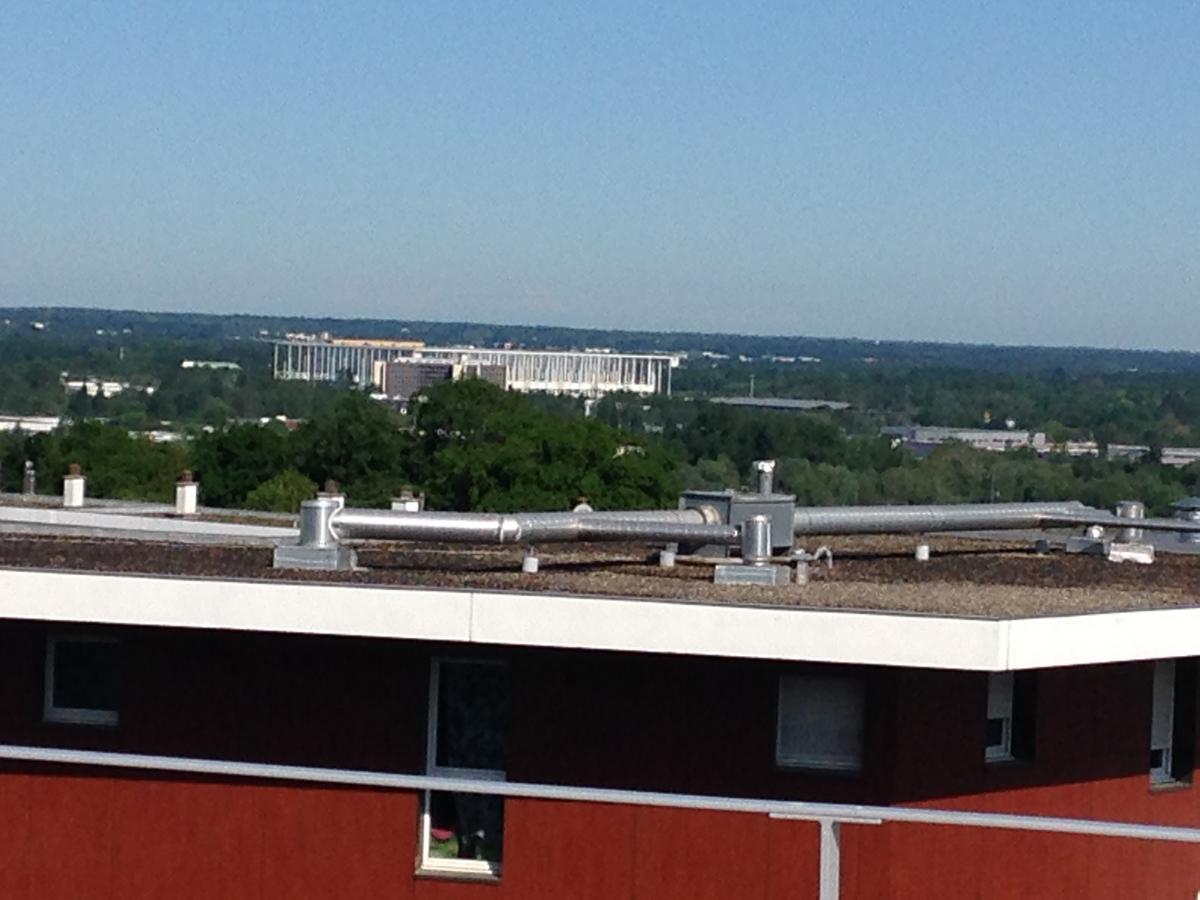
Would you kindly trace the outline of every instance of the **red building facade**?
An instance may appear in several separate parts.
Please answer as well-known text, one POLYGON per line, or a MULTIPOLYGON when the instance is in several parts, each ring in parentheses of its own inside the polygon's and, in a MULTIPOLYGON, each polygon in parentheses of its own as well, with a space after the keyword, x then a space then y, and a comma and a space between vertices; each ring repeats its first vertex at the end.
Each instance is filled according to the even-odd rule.
MULTIPOLYGON (((1200 811, 1189 769, 1155 780, 1151 744, 1161 702, 1153 659, 1021 669, 1033 685, 1027 694, 1013 693, 1012 729, 1030 728, 1028 743, 1003 760, 988 761, 993 673, 956 668, 728 656, 692 653, 342 635, 150 624, 112 608, 86 616, 68 596, 52 622, 8 611, 0 627, 0 743, 5 747, 114 752, 114 766, 0 759, 0 896, 7 898, 307 897, 720 898, 817 897, 820 837, 817 823, 743 812, 573 799, 503 798, 498 871, 430 866, 424 791, 126 768, 119 759, 140 755, 424 776, 473 770, 510 783, 643 792, 657 804, 662 794, 993 812, 1200 828, 1200 811), (850 769, 781 764, 781 728, 789 728, 780 697, 794 685, 852 684, 862 693, 857 763, 850 769), (502 755, 470 756, 492 739, 470 732, 465 758, 451 751, 455 711, 439 701, 432 682, 458 663, 472 679, 463 690, 502 710, 502 755), (72 641, 99 642, 112 650, 99 660, 85 648, 77 664, 114 667, 112 698, 71 700, 113 706, 114 721, 57 721, 53 712, 70 699, 72 641)), ((843 825, 840 868, 842 897, 1194 897, 1200 886, 1200 844, 976 827, 885 822, 843 825)), ((1174 679, 1174 746, 1183 758, 1196 739, 1194 669, 1184 661, 1174 679)))

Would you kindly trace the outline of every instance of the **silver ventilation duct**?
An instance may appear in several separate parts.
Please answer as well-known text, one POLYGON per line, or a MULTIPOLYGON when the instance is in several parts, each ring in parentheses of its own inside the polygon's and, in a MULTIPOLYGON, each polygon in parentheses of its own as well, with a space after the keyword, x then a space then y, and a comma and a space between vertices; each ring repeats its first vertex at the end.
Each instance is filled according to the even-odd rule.
POLYGON ((1049 503, 958 504, 948 505, 837 507, 798 507, 794 513, 794 534, 869 534, 1022 529, 1040 529, 1049 520, 1056 522, 1097 514, 1095 510, 1076 501, 1049 503))
MULTIPOLYGON (((506 514, 452 513, 409 513, 378 510, 341 509, 329 516, 329 526, 335 538, 481 543, 543 543, 581 541, 610 542, 698 542, 733 545, 739 541, 738 527, 708 522, 699 510, 639 511, 631 515, 618 513, 528 513, 506 514)), ((305 514, 316 501, 304 504, 305 514)))

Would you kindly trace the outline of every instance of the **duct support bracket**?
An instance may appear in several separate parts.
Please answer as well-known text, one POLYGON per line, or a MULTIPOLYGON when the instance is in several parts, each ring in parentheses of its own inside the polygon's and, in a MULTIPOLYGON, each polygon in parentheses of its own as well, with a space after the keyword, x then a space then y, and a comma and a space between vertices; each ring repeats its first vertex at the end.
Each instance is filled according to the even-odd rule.
POLYGON ((300 545, 284 545, 275 547, 273 555, 273 567, 277 569, 319 570, 334 571, 353 571, 357 566, 357 558, 354 550, 345 546, 322 547, 308 547, 300 545))
POLYGON ((714 583, 725 585, 744 585, 787 586, 791 581, 791 572, 788 567, 774 564, 760 565, 747 565, 739 563, 717 564, 714 569, 714 583))

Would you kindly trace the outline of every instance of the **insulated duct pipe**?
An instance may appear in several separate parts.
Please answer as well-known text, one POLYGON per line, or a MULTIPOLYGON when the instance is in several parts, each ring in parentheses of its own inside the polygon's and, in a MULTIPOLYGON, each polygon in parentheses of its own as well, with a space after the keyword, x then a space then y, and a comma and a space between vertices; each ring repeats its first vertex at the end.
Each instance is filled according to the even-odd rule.
POLYGON ((1082 522, 1101 513, 1077 501, 1046 503, 957 504, 947 505, 840 507, 811 507, 797 508, 794 513, 794 534, 868 534, 1025 529, 1039 529, 1049 523, 1058 524, 1066 520, 1082 522))
MULTIPOLYGON (((335 539, 372 539, 472 543, 544 543, 582 541, 679 542, 734 545, 740 540, 737 526, 708 523, 702 510, 638 511, 632 515, 619 513, 539 513, 495 514, 434 512, 411 513, 382 510, 341 509, 328 516, 328 527, 335 539)), ((318 516, 317 501, 305 502, 303 515, 318 516)))

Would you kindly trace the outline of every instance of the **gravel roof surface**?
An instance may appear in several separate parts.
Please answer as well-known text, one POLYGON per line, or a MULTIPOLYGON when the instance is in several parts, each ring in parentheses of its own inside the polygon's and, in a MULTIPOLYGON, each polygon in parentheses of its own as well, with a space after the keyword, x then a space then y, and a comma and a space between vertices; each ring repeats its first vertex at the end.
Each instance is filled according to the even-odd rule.
POLYGON ((686 602, 870 610, 1007 618, 1200 605, 1200 558, 1160 554, 1154 565, 1114 564, 1093 556, 1036 553, 1026 544, 932 536, 932 560, 918 564, 912 556, 916 538, 889 536, 805 538, 809 550, 823 543, 834 549, 834 565, 810 564, 810 583, 775 587, 714 585, 709 563, 682 562, 671 570, 656 566, 657 552, 642 545, 564 545, 539 549, 541 572, 529 576, 520 572, 523 547, 473 547, 420 544, 365 544, 359 547, 360 572, 324 572, 273 570, 269 548, 29 535, 0 535, 0 567, 9 567, 184 576, 538 592, 656 599, 686 602))

